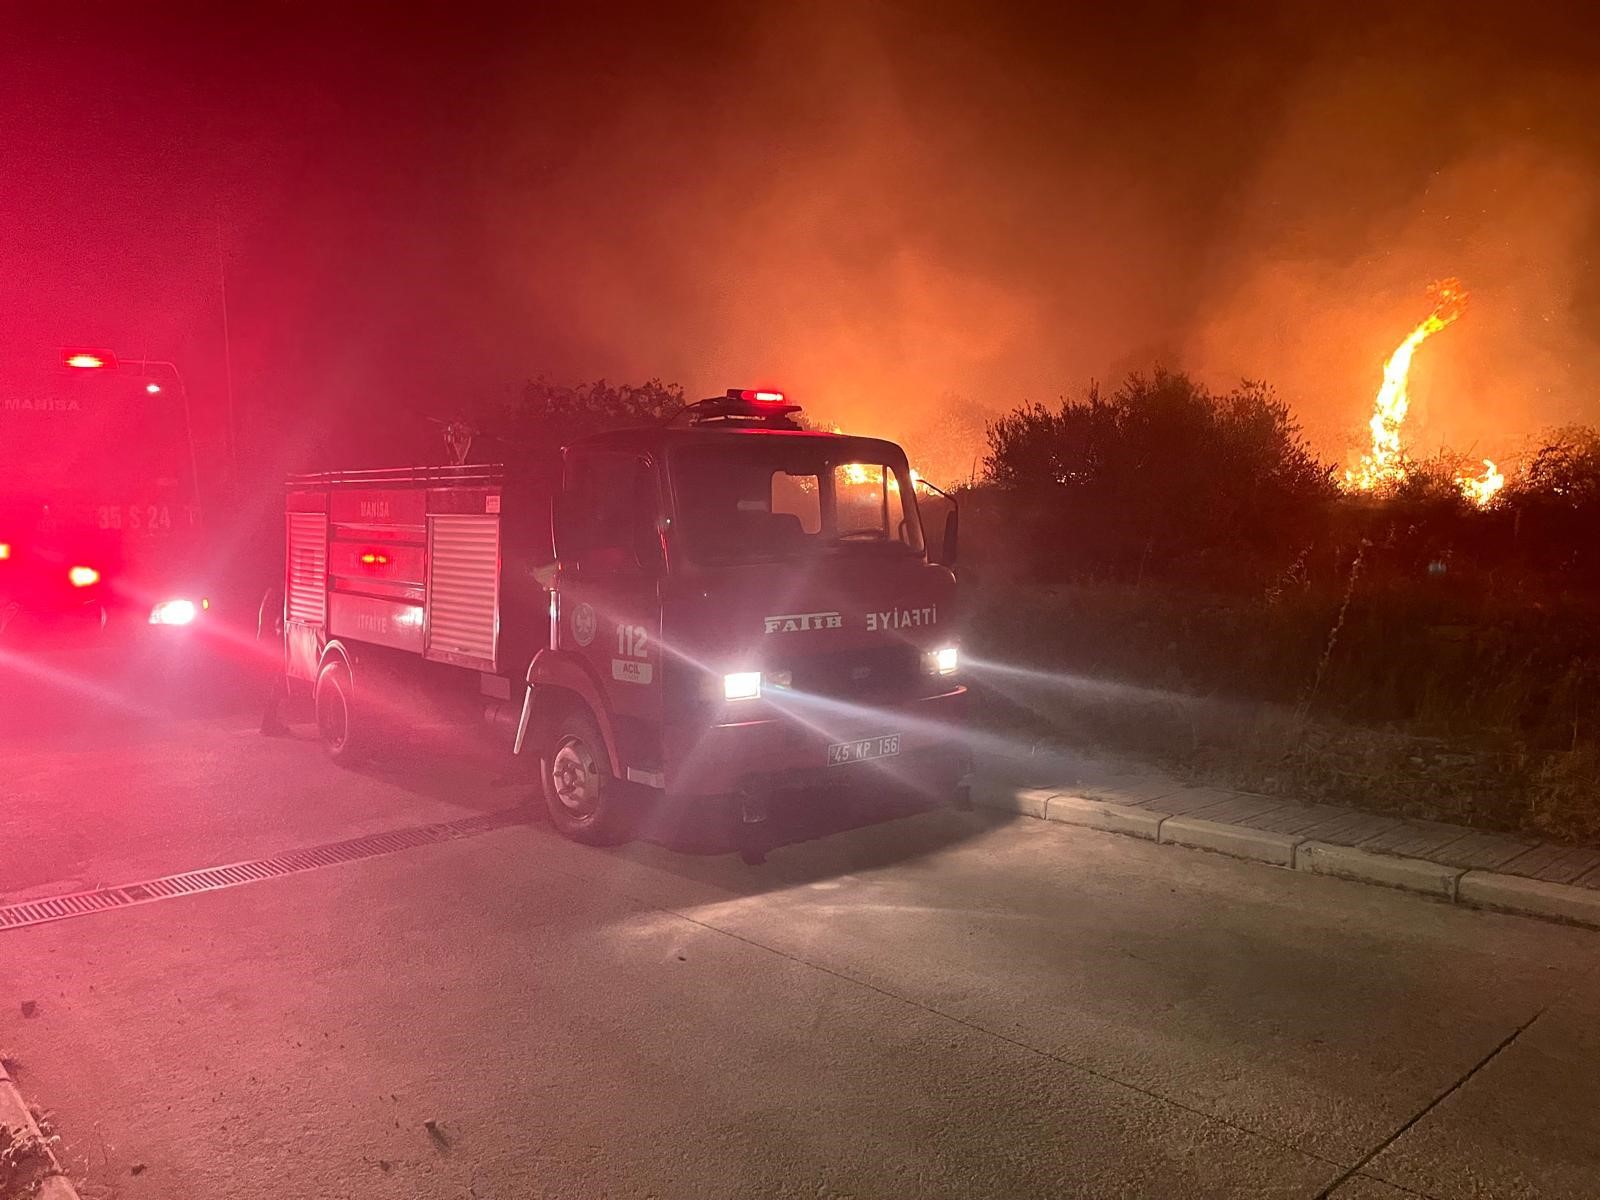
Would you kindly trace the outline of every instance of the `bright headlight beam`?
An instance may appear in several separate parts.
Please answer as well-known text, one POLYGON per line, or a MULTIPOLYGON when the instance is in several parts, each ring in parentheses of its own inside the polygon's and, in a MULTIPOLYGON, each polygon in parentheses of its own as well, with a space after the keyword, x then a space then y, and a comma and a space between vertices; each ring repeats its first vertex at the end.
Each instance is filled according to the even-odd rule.
POLYGON ((186 599, 171 599, 157 604, 152 608, 148 622, 153 625, 187 625, 192 623, 198 615, 198 609, 194 602, 186 599))
POLYGON ((737 672, 727 674, 723 677, 724 691, 724 698, 729 701, 758 698, 761 693, 761 676, 759 672, 737 672))

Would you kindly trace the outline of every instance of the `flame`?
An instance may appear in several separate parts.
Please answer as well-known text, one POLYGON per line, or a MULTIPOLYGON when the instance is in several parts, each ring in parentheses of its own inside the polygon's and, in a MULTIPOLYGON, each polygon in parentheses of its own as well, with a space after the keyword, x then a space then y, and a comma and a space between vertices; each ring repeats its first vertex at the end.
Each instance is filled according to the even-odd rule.
MULTIPOLYGON (((850 485, 857 486, 877 485, 879 478, 874 472, 883 470, 864 463, 852 462, 842 464, 846 482, 850 485)), ((898 477, 891 471, 886 471, 888 491, 898 493, 900 485, 898 477)), ((909 478, 914 491, 916 483, 924 476, 914 467, 909 467, 909 478)), ((837 424, 832 424, 827 427, 834 434, 843 434, 843 429, 837 424)))
POLYGON ((1505 484, 1505 477, 1492 460, 1483 459, 1485 470, 1482 475, 1476 477, 1456 475, 1454 482, 1466 498, 1479 508, 1486 507, 1505 484))
POLYGON ((1392 488, 1406 479, 1405 457, 1400 433, 1409 407, 1408 380, 1414 354, 1423 342, 1457 320, 1465 310, 1467 295, 1459 279, 1452 278, 1435 282, 1428 292, 1435 302, 1433 310, 1402 342, 1385 363, 1382 383, 1375 400, 1373 415, 1369 423, 1372 437, 1371 447, 1356 466, 1344 474, 1347 489, 1361 491, 1392 488))

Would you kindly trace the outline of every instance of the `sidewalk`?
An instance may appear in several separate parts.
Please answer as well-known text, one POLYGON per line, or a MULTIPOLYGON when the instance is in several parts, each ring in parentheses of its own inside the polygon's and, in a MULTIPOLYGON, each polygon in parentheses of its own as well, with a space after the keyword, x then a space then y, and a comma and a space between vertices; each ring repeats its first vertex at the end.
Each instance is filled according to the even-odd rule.
POLYGON ((1139 770, 1076 752, 1038 749, 1030 757, 979 755, 973 798, 976 804, 1047 820, 1212 851, 1280 866, 1421 892, 1452 902, 1521 913, 1600 928, 1600 849, 1569 846, 1438 822, 1409 820, 1324 804, 1310 804, 1222 789, 1189 786, 1153 770, 1139 770))

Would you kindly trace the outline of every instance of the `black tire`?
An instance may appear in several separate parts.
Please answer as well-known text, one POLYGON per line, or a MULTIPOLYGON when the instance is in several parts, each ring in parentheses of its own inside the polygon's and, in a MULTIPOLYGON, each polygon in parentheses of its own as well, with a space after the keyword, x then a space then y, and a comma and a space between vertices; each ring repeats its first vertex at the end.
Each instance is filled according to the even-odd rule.
POLYGON ((324 665, 317 678, 314 695, 319 736, 330 759, 343 765, 351 765, 362 760, 368 749, 354 701, 353 681, 348 667, 342 661, 334 660, 324 665))
POLYGON ((613 845, 627 839, 630 824, 625 788, 613 777, 603 737, 588 712, 578 709, 570 709, 552 721, 545 744, 540 748, 540 789, 553 825, 566 837, 588 845, 613 845))

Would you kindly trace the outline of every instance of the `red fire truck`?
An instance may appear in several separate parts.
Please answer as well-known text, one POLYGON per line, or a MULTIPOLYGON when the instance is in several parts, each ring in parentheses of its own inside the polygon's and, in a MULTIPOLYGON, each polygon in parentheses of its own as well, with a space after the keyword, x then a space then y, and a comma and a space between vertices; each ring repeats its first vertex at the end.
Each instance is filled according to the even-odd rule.
POLYGON ((65 350, 51 369, 40 358, 6 363, 0 381, 0 639, 7 643, 65 634, 157 628, 162 632, 197 623, 215 592, 208 588, 210 569, 203 556, 195 448, 180 379, 171 364, 121 361, 105 350, 65 350))
POLYGON ((626 836, 631 806, 652 794, 740 798, 746 822, 759 819, 770 794, 878 771, 956 794, 967 769, 960 731, 965 705, 954 625, 957 512, 949 501, 931 550, 905 455, 890 441, 802 430, 779 393, 732 390, 657 426, 598 434, 575 442, 546 471, 472 465, 306 475, 288 481, 284 656, 291 690, 312 697, 322 740, 337 761, 363 755, 403 715, 453 699, 483 711, 538 773, 543 800, 560 832, 599 844, 626 836))

